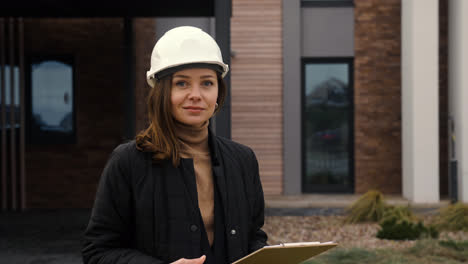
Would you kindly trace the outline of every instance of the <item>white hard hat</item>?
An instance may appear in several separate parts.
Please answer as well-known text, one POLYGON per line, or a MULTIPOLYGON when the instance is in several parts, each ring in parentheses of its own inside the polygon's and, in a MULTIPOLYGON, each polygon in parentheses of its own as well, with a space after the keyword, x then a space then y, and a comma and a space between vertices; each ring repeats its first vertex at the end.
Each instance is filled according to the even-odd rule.
POLYGON ((153 49, 151 57, 151 67, 147 74, 147 80, 150 86, 154 87, 157 79, 187 67, 207 67, 219 71, 224 78, 229 69, 228 65, 223 62, 220 49, 215 40, 208 34, 198 28, 190 26, 177 27, 168 31, 158 40, 153 49))

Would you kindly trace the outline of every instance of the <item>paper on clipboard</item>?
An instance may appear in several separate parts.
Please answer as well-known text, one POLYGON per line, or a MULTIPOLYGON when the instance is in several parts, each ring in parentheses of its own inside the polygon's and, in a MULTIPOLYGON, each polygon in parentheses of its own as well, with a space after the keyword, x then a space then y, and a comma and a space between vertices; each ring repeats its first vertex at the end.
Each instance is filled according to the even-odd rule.
POLYGON ((233 264, 296 264, 300 263, 338 245, 333 242, 298 242, 296 243, 284 243, 277 245, 267 246, 256 251, 232 263, 233 264))

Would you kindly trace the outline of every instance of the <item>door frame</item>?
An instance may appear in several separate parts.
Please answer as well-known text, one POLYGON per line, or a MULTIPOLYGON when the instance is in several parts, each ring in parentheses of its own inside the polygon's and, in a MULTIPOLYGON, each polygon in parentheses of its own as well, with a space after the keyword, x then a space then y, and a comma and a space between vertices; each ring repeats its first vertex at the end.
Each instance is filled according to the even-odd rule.
POLYGON ((302 140, 301 149, 301 166, 302 170, 301 181, 301 189, 302 193, 354 193, 355 179, 355 174, 354 169, 355 165, 354 150, 354 73, 354 57, 303 57, 301 60, 301 142, 302 140), (349 113, 349 124, 350 124, 348 133, 349 139, 348 149, 349 157, 349 173, 350 183, 348 186, 327 184, 314 186, 311 188, 310 186, 306 188, 305 180, 306 174, 306 141, 304 137, 306 132, 305 119, 306 118, 305 111, 305 83, 306 79, 305 70, 305 66, 310 63, 323 64, 328 64, 332 63, 339 64, 348 64, 348 69, 349 87, 351 91, 348 98, 351 105, 349 113))

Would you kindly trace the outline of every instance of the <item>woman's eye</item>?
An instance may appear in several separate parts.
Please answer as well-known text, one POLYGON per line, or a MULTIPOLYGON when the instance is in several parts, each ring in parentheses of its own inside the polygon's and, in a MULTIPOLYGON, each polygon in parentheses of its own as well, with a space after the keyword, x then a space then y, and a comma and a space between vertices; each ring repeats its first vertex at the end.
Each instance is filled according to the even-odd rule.
POLYGON ((203 84, 203 86, 209 86, 213 85, 213 82, 211 81, 204 81, 203 84))
POLYGON ((184 81, 177 81, 176 84, 176 86, 180 87, 184 87, 188 84, 184 81))

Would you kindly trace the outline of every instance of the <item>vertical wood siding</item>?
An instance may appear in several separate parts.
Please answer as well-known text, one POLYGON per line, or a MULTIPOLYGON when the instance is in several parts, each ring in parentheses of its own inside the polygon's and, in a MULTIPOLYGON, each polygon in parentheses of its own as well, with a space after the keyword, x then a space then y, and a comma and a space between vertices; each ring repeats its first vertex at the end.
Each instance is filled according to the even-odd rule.
POLYGON ((283 190, 283 142, 282 138, 283 132, 282 85, 282 0, 233 0, 233 14, 231 22, 231 48, 235 55, 231 60, 232 77, 231 81, 232 103, 232 136, 233 140, 251 147, 255 152, 259 162, 261 178, 265 194, 281 194, 283 190))

